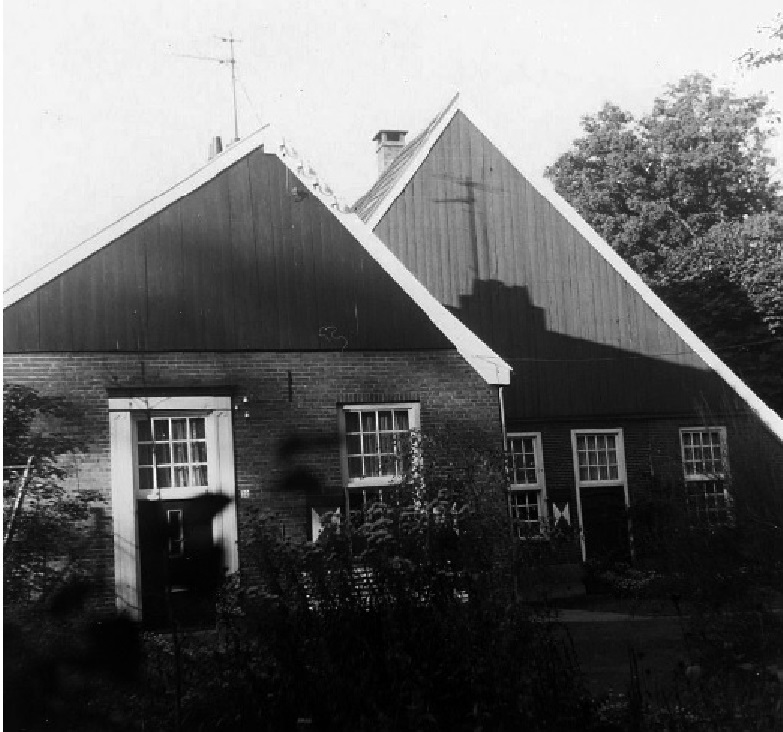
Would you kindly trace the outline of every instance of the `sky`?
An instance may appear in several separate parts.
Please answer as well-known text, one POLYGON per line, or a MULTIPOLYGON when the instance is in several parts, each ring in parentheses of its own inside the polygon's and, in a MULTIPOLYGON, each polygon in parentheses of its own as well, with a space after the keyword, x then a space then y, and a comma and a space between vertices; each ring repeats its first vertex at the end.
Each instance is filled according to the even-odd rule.
MULTIPOLYGON (((377 176, 373 135, 381 127, 419 131, 458 89, 503 138, 496 140, 529 170, 540 174, 580 133, 580 119, 610 100, 635 114, 644 114, 666 86, 697 70, 742 94, 765 91, 777 109, 783 109, 783 66, 742 73, 734 61, 747 47, 764 45, 757 28, 771 22, 780 9, 778 1, 660 0, 653 2, 586 0, 447 0, 134 0, 4 0, 3 282, 5 288, 191 173, 206 161, 210 138, 220 134, 226 142, 234 136, 229 65, 188 56, 225 57, 229 49, 220 37, 236 36, 237 95, 240 138, 271 122, 346 202, 353 202, 377 176)), ((772 151, 783 162, 783 137, 777 137, 772 151)))

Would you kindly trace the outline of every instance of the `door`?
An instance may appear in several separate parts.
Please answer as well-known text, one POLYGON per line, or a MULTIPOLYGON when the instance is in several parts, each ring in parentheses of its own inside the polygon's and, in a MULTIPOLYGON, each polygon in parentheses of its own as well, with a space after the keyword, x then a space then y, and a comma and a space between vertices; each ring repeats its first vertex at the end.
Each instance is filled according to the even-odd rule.
POLYGON ((585 553, 587 560, 608 561, 627 561, 630 557, 630 548, 625 491, 623 486, 597 486, 580 489, 582 526, 585 553))
POLYGON ((213 540, 213 518, 226 505, 227 499, 212 493, 192 498, 177 500, 138 500, 138 507, 142 616, 145 625, 149 627, 167 627, 173 622, 184 625, 208 624, 214 622, 216 591, 221 581, 225 559, 220 545, 213 540))

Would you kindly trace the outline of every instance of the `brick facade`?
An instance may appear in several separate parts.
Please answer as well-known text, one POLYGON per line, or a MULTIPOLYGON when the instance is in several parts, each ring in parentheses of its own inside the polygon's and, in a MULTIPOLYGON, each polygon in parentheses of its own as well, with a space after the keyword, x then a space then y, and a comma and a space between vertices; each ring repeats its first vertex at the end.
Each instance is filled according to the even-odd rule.
MULTIPOLYGON (((111 390, 185 388, 208 390, 230 388, 234 396, 233 428, 241 558, 242 527, 253 507, 262 507, 280 515, 291 538, 306 538, 309 502, 313 492, 341 494, 342 488, 337 412, 340 403, 419 401, 422 431, 437 428, 476 445, 496 449, 501 446, 497 387, 488 386, 455 351, 419 352, 187 352, 151 354, 104 353, 4 355, 4 381, 30 386, 45 394, 65 396, 84 410, 83 432, 89 450, 71 459, 69 486, 74 489, 96 489, 105 496, 108 508, 101 540, 94 543, 94 561, 104 571, 112 567, 110 441, 108 399, 111 390), (282 486, 282 480, 294 468, 304 468, 319 480, 319 487, 282 486), (280 457, 280 445, 294 434, 302 438, 302 447, 289 458, 280 457)), ((106 604, 113 602, 107 587, 106 604)))

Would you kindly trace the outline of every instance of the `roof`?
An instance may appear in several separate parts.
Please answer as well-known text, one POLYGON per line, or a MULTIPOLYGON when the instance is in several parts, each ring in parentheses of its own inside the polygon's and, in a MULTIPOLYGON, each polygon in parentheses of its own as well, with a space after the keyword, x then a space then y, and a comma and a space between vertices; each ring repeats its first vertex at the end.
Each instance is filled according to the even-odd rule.
POLYGON ((433 134, 436 129, 442 129, 441 124, 445 118, 451 119, 450 109, 458 101, 459 93, 449 103, 424 129, 418 136, 408 143, 382 174, 366 194, 357 200, 353 207, 353 211, 373 228, 377 222, 374 214, 381 209, 385 212, 404 187, 398 189, 398 185, 402 180, 406 184, 424 159, 439 135, 433 134))
POLYGON ((311 195, 319 199, 335 218, 420 309, 474 369, 488 384, 505 385, 509 383, 511 370, 508 364, 430 294, 389 250, 363 221, 346 207, 296 150, 266 128, 262 128, 227 149, 181 181, 103 229, 4 291, 4 310, 105 247, 175 202, 189 195, 256 150, 275 155, 306 187, 311 195))
POLYGON ((366 193, 356 201, 353 208, 366 224, 374 230, 426 160, 431 150, 459 111, 468 118, 533 187, 618 273, 639 295, 644 302, 732 389, 779 439, 783 442, 783 419, 762 400, 661 300, 641 278, 614 250, 542 176, 531 174, 497 143, 498 137, 469 103, 457 92, 417 137, 412 140, 366 193))

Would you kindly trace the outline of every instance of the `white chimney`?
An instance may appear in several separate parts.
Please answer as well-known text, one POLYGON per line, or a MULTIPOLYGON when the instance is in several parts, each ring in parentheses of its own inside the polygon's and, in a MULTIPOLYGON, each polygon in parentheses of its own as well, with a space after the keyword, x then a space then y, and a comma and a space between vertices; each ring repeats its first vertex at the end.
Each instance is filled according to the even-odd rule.
POLYGON ((209 151, 208 156, 208 160, 211 160, 218 155, 222 153, 223 149, 222 140, 220 136, 216 136, 210 140, 209 151))
POLYGON ((376 152, 379 175, 383 173, 392 162, 399 154, 405 146, 406 130, 385 129, 378 131, 373 140, 378 143, 376 152))

